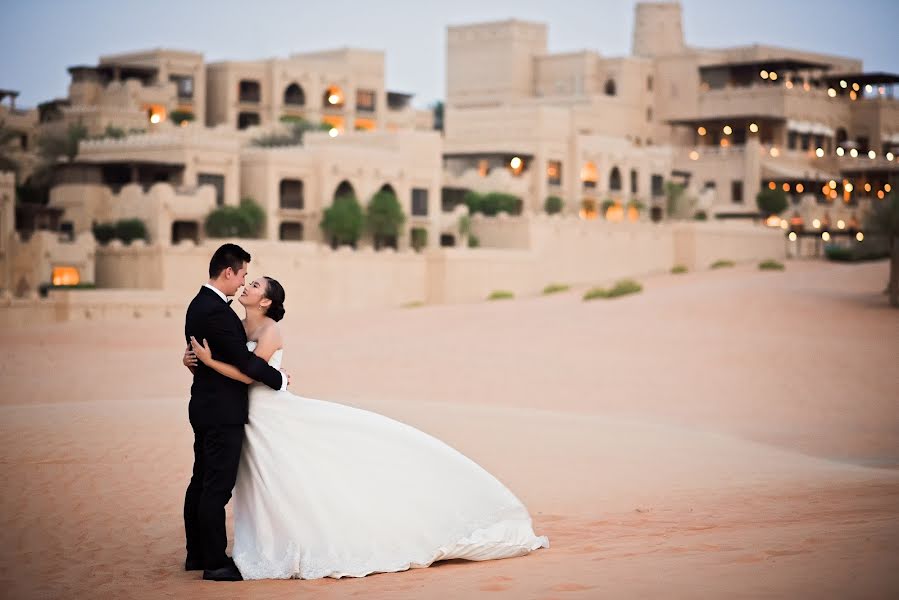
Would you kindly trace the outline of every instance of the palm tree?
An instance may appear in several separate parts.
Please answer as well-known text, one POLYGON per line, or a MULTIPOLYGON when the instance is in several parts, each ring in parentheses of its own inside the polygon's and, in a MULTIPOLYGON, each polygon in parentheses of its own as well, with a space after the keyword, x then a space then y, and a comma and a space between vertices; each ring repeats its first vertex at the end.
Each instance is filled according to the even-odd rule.
POLYGON ((891 306, 899 308, 899 196, 894 192, 882 201, 874 200, 871 210, 867 218, 867 230, 873 235, 880 235, 886 238, 889 251, 890 261, 889 283, 887 289, 891 306))

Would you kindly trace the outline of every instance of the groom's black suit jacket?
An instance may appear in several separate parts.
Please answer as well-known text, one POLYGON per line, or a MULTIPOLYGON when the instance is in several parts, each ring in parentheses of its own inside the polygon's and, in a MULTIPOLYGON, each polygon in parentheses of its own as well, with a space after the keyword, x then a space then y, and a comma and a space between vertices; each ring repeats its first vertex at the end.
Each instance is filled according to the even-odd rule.
MULTIPOLYGON (((247 338, 241 321, 228 304, 212 290, 203 286, 188 307, 185 322, 185 337, 189 347, 191 335, 200 343, 207 340, 215 359, 232 365, 251 378, 277 390, 282 386, 282 374, 246 348, 247 338)), ((224 425, 242 425, 248 422, 248 384, 223 376, 201 362, 195 367, 189 407, 190 422, 196 429, 224 425)))

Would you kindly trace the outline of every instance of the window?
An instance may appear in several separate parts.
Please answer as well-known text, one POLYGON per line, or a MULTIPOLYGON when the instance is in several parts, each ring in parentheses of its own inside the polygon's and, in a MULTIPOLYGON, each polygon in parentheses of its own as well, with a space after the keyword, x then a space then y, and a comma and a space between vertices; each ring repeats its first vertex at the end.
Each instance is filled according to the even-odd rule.
POLYGON ((731 187, 731 201, 734 203, 743 203, 743 180, 733 180, 731 187))
POLYGON ((605 82, 604 91, 605 95, 610 96, 616 96, 616 85, 614 79, 610 79, 605 82))
POLYGON ((650 76, 647 76, 647 91, 652 91, 653 89, 653 79, 652 75, 648 75, 650 76))
POLYGON ((303 237, 303 224, 299 222, 289 222, 285 221, 280 224, 279 229, 279 239, 283 241, 302 241, 303 237))
POLYGON ((258 81, 252 80, 241 80, 239 84, 239 101, 243 103, 256 103, 260 102, 261 96, 261 87, 258 81))
POLYGON ((549 160, 547 166, 547 183, 550 185, 561 185, 562 169, 562 165, 561 161, 555 160, 549 160))
POLYGON ((651 193, 653 197, 658 197, 664 195, 664 179, 662 175, 654 174, 651 177, 651 193))
POLYGON ((205 185, 211 185, 215 187, 216 191, 216 206, 224 206, 224 190, 225 178, 223 175, 217 174, 199 173, 197 177, 198 186, 205 185))
POLYGON ((27 151, 28 149, 28 138, 27 134, 21 134, 20 137, 20 145, 22 150, 27 151))
POLYGON ((798 133, 795 131, 788 131, 788 148, 792 150, 796 150, 798 143, 798 133))
POLYGON ((193 96, 194 86, 193 76, 171 75, 169 78, 170 81, 176 84, 177 94, 179 100, 192 100, 193 96))
POLYGON ((858 149, 859 153, 866 154, 869 150, 869 138, 866 136, 857 136, 858 149))
POLYGON ((619 169, 614 166, 610 174, 609 189, 613 191, 620 191, 622 187, 621 175, 619 169))
POLYGON ((280 209, 304 209, 303 183, 301 180, 291 179, 284 179, 280 181, 279 202, 280 209))
POLYGON ((303 106, 305 103, 305 95, 303 90, 297 83, 293 83, 285 89, 284 96, 284 104, 290 106, 303 106))
POLYGON ((638 172, 633 168, 630 172, 630 178, 631 194, 638 194, 638 172))
POLYGON ((717 186, 715 181, 713 180, 709 180, 704 183, 704 188, 705 190, 712 189, 710 190, 715 190, 717 186))
POLYGON ((423 188, 412 188, 412 207, 411 211, 413 216, 428 216, 428 190, 423 188))
POLYGON ((358 111, 372 112, 375 110, 376 98, 375 91, 359 89, 356 93, 356 107, 358 111))
POLYGON ((258 113, 248 112, 241 112, 238 116, 238 129, 245 129, 249 127, 256 126, 260 125, 260 118, 258 113))
POLYGON ((646 108, 646 118, 647 122, 652 121, 653 116, 653 112, 651 107, 646 108))
POLYGON ((440 247, 455 247, 455 236, 451 234, 441 234, 440 239, 440 247))
POLYGON ((195 243, 199 241, 199 224, 195 221, 176 221, 172 223, 171 230, 171 243, 176 244, 185 239, 189 239, 195 242, 195 243))
POLYGON ((811 139, 810 134, 805 133, 800 136, 801 144, 801 149, 806 151, 810 149, 811 139))

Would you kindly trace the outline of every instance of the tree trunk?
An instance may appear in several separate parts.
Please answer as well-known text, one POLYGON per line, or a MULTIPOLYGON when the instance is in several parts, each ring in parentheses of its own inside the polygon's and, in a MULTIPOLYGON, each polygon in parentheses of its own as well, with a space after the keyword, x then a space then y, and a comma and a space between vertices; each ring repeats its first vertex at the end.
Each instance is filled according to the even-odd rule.
POLYGON ((888 288, 889 292, 889 298, 891 306, 899 308, 899 238, 894 237, 890 239, 890 267, 889 284, 888 288))

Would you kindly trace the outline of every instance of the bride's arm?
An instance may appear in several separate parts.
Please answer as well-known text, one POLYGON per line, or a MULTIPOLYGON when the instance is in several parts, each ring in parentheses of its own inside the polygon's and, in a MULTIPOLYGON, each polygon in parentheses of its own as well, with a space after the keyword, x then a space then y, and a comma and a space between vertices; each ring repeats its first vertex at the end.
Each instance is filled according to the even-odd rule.
POLYGON ((279 328, 276 323, 269 323, 259 334, 256 347, 254 353, 268 363, 275 351, 283 347, 282 340, 279 328))
POLYGON ((203 339, 203 345, 200 345, 195 338, 191 335, 191 345, 196 356, 203 364, 224 376, 247 384, 254 383, 255 380, 242 373, 239 369, 232 365, 212 358, 212 354, 207 341, 203 339))

